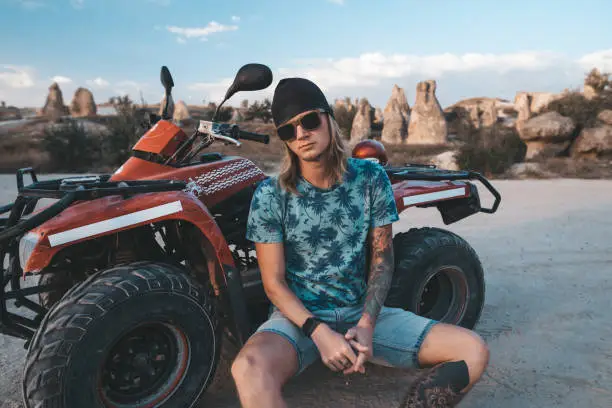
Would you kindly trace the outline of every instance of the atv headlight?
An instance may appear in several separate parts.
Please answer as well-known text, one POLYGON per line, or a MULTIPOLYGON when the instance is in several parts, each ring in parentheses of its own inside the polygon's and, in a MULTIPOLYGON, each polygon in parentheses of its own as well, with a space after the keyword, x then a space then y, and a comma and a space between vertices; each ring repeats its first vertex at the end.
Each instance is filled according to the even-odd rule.
POLYGON ((39 241, 39 235, 35 233, 29 232, 23 236, 20 240, 19 245, 19 254, 20 264, 22 268, 25 268, 26 264, 34 249, 39 241))

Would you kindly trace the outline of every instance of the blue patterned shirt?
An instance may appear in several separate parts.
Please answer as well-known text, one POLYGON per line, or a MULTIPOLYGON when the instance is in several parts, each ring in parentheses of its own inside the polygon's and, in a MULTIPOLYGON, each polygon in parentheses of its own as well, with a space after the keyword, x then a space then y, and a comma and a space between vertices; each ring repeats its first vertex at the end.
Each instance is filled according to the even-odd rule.
POLYGON ((300 178, 297 185, 299 196, 281 189, 275 176, 263 181, 256 190, 251 203, 246 236, 249 241, 265 243, 284 242, 286 278, 289 287, 310 311, 364 304, 367 285, 366 244, 369 229, 393 223, 399 219, 390 182, 385 170, 380 165, 366 160, 349 158, 347 171, 342 181, 329 189, 321 189, 300 178))

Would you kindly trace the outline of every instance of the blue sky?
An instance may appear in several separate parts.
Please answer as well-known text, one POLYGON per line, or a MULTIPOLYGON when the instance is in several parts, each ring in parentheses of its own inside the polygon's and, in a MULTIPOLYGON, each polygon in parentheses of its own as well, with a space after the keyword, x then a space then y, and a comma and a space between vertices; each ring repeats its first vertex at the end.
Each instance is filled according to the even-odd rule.
POLYGON ((410 105, 414 103, 416 83, 429 78, 438 81, 438 97, 443 107, 466 97, 483 96, 511 98, 520 90, 556 92, 581 86, 585 72, 593 66, 612 71, 612 0, 533 0, 529 1, 457 0, 402 1, 312 0, 306 2, 273 0, 249 1, 231 0, 0 0, 0 99, 19 106, 43 106, 49 84, 57 80, 68 102, 78 85, 91 89, 98 103, 111 96, 126 93, 136 100, 141 93, 148 102, 158 102, 163 93, 159 80, 160 65, 168 65, 175 80, 174 97, 194 104, 221 98, 236 70, 244 63, 259 62, 270 65, 276 81, 268 90, 235 95, 228 104, 236 105, 243 99, 258 99, 272 94, 275 83, 284 76, 304 76, 313 79, 323 87, 330 101, 339 97, 366 97, 375 105, 384 107, 394 84, 404 88, 410 105))

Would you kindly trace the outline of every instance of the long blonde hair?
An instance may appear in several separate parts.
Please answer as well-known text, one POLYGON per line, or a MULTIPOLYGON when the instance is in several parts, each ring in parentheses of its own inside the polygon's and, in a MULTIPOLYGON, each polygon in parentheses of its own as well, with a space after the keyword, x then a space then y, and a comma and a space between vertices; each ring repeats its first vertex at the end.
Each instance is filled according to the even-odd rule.
MULTIPOLYGON (((341 129, 338 124, 331 115, 327 114, 328 124, 328 131, 330 135, 330 142, 327 148, 323 153, 323 158, 327 165, 325 176, 334 185, 342 180, 347 169, 347 163, 348 157, 341 129)), ((299 196, 296 185, 300 174, 299 157, 288 147, 287 143, 283 143, 284 153, 281 164, 278 180, 281 188, 299 196)))

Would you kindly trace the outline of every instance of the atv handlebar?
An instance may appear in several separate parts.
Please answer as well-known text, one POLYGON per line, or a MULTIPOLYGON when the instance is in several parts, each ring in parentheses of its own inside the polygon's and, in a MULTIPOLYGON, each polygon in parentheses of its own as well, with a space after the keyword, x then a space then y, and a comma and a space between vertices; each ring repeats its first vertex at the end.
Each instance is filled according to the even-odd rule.
POLYGON ((241 144, 238 139, 248 140, 266 144, 268 144, 270 139, 269 135, 240 130, 238 125, 234 124, 227 124, 209 121, 199 120, 198 132, 207 134, 216 139, 222 140, 227 143, 231 143, 240 146, 241 144))
POLYGON ((237 139, 241 139, 254 141, 266 144, 268 144, 270 139, 269 135, 239 130, 237 126, 235 128, 237 131, 237 139))

